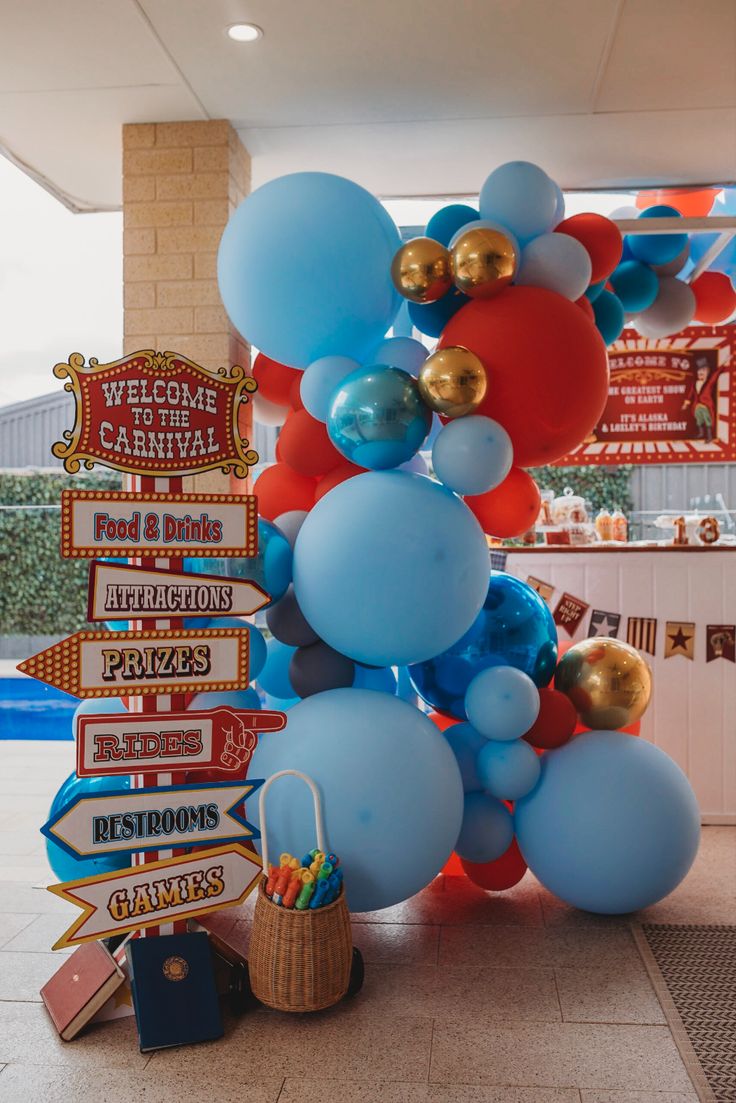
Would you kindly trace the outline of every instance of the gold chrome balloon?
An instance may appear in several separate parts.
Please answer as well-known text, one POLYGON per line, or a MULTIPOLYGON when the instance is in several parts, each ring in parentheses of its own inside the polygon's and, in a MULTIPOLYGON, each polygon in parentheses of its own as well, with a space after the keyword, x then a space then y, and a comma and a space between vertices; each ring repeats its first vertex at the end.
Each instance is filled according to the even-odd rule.
POLYGON ((509 284, 516 273, 518 262, 516 246, 510 237, 500 230, 487 226, 468 228, 451 246, 450 257, 452 275, 456 286, 470 298, 485 299, 492 297, 509 284))
POLYGON ((595 637, 580 642, 571 647, 560 660, 555 675, 555 688, 566 694, 579 713, 582 724, 591 729, 607 729, 616 730, 632 724, 642 716, 650 701, 652 682, 651 668, 638 651, 623 641, 606 637, 595 637))
POLYGON ((447 249, 440 243, 428 237, 417 237, 403 244, 392 259, 391 273, 394 285, 402 296, 418 303, 427 303, 436 301, 443 297, 452 286, 452 275, 450 269, 450 257, 447 249))
POLYGON ((461 417, 474 411, 483 400, 487 387, 487 378, 482 361, 471 351, 461 346, 450 346, 436 351, 425 360, 419 372, 418 385, 421 396, 426 405, 436 412, 451 418, 461 417))

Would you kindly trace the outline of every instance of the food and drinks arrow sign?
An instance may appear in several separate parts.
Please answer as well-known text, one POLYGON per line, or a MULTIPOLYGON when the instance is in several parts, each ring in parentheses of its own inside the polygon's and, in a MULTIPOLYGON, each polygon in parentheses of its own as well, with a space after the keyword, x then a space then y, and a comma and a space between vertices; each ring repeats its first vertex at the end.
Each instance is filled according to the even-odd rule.
POLYGON ((167 570, 94 561, 90 566, 88 616, 90 622, 136 619, 159 619, 165 617, 200 616, 209 618, 221 616, 249 616, 270 602, 270 596, 252 581, 207 574, 178 574, 167 570))
POLYGON ((18 664, 17 670, 80 698, 173 694, 240 689, 248 685, 248 631, 243 628, 191 630, 169 629, 122 632, 78 632, 18 664))
POLYGON ((134 791, 123 789, 94 796, 78 796, 62 806, 41 829, 42 833, 76 859, 110 853, 133 853, 162 848, 220 844, 259 837, 259 832, 236 811, 263 781, 231 783, 155 787, 134 791))
POLYGON ((255 886, 263 870, 258 857, 237 843, 229 843, 212 849, 198 850, 195 854, 165 859, 147 864, 49 886, 49 891, 82 908, 83 912, 54 945, 53 950, 178 920, 184 920, 241 903, 255 886))
POLYGON ((257 743, 257 732, 278 732, 286 726, 286 714, 265 709, 258 711, 233 710, 222 706, 212 710, 153 714, 80 714, 77 718, 77 776, 82 777, 146 774, 182 770, 213 770, 244 774, 257 743))

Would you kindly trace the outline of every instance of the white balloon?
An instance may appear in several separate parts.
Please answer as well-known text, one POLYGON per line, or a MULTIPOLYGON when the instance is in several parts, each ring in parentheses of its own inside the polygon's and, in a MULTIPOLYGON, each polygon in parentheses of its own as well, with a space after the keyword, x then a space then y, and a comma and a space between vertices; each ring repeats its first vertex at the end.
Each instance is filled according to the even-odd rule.
POLYGON ((257 393, 252 397, 254 419, 261 424, 268 426, 277 427, 283 425, 288 412, 288 408, 276 404, 266 399, 257 393))
POLYGON ((637 219, 642 212, 634 205, 624 205, 614 210, 608 217, 613 220, 628 220, 637 219))
POLYGON ((307 511, 293 510, 284 513, 275 518, 274 523, 282 532, 286 537, 292 548, 294 547, 299 531, 307 516, 307 511))
POLYGON ((523 248, 516 284, 546 288, 574 301, 583 295, 590 283, 592 270, 591 259, 586 249, 575 238, 563 233, 547 233, 533 239, 523 248))
POLYGON ((696 307, 695 295, 690 286, 677 278, 670 276, 660 277, 659 293, 653 304, 638 316, 634 323, 636 329, 642 336, 650 338, 659 338, 678 333, 692 322, 696 307))

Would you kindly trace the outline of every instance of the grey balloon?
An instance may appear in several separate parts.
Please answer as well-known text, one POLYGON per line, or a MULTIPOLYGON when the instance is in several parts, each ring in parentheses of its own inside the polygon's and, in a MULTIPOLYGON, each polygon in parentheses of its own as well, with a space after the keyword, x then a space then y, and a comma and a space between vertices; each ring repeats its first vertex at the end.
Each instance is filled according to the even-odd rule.
POLYGON ((635 327, 642 336, 650 338, 660 338, 677 333, 690 324, 694 316, 696 305, 695 296, 690 286, 675 277, 665 276, 660 278, 659 292, 653 304, 636 318, 635 327))
POLYGON ((293 549, 298 533, 304 521, 308 515, 306 511, 301 511, 295 510, 283 513, 276 518, 274 522, 286 537, 293 549))
POLYGON ((338 688, 350 688, 353 684, 355 673, 355 665, 352 660, 334 650, 325 643, 321 641, 307 647, 299 647, 292 657, 289 668, 289 678, 296 694, 303 698, 325 691, 338 688))
POLYGON ((281 642, 293 647, 299 647, 311 645, 318 641, 319 637, 309 624, 301 611, 294 592, 294 588, 291 584, 282 598, 267 610, 266 617, 266 622, 273 636, 281 642))
POLYGON ((690 253, 690 245, 689 240, 678 255, 670 262, 663 264, 651 266, 656 273, 661 276, 676 276, 682 269, 688 260, 690 253))

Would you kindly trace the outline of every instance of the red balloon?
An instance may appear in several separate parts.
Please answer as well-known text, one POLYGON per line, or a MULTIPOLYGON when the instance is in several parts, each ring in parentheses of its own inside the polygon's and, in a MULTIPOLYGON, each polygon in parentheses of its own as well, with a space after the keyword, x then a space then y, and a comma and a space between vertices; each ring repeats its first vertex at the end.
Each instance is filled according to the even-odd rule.
POLYGON ((719 190, 715 188, 693 189, 685 189, 681 190, 664 188, 651 191, 640 192, 636 199, 637 209, 644 210, 652 206, 663 204, 673 206, 683 217, 701 217, 709 214, 719 190))
POLYGON ((466 497, 464 501, 476 517, 485 533, 500 538, 509 538, 521 535, 533 526, 538 516, 541 502, 540 490, 534 480, 525 470, 513 466, 505 480, 492 490, 480 495, 466 497))
POLYGON ((429 719, 433 721, 438 728, 443 731, 456 724, 461 723, 458 719, 437 711, 433 711, 428 714, 429 719))
POLYGON ((297 372, 297 377, 292 382, 289 393, 289 403, 293 410, 300 410, 304 408, 300 393, 300 385, 303 372, 297 372))
POLYGON ((258 511, 261 516, 272 521, 282 513, 296 510, 308 511, 313 507, 315 496, 315 481, 295 471, 284 463, 278 463, 265 469, 258 477, 253 488, 258 500, 258 511))
POLYGON ((573 736, 577 722, 577 713, 575 707, 566 695, 552 688, 543 688, 539 690, 540 708, 538 717, 531 729, 523 736, 524 740, 536 748, 551 749, 562 746, 573 736))
POLYGON ((582 244, 590 256, 592 266, 591 283, 596 283, 610 275, 621 260, 623 248, 623 238, 617 226, 609 219, 597 213, 581 213, 565 219, 556 227, 555 232, 564 233, 574 238, 582 244))
POLYGON ((320 479, 317 484, 315 496, 315 501, 319 501, 322 497, 339 484, 357 475, 365 473, 365 469, 352 464, 347 461, 344 461, 331 470, 320 479))
POLYGON ((457 854, 453 852, 445 864, 441 872, 446 876, 456 876, 460 877, 464 876, 464 871, 462 867, 462 861, 457 854))
POLYGON ((288 406, 290 402, 290 390, 294 381, 299 379, 302 373, 296 369, 279 363, 267 357, 263 353, 259 353, 253 365, 252 374, 258 384, 258 393, 267 400, 281 406, 288 406))
POLYGON ((696 299, 695 320, 709 324, 717 324, 726 320, 736 311, 736 293, 730 279, 726 274, 710 271, 705 271, 690 285, 696 299))
POLYGON ((596 425, 608 397, 608 365, 605 345, 597 330, 574 303, 549 290, 528 286, 508 287, 491 299, 470 302, 461 308, 445 326, 439 347, 462 345, 477 354, 485 366, 488 379, 487 394, 476 412, 498 420, 511 436, 515 464, 522 467, 550 464, 580 443, 596 425))
POLYGON ((510 888, 517 884, 522 879, 528 868, 519 848, 515 837, 506 852, 494 861, 486 863, 473 863, 460 858, 463 870, 475 885, 489 891, 502 891, 510 888))
POLYGON ((574 302, 579 307, 592 323, 595 324, 595 316, 592 304, 588 298, 584 295, 574 302))
POLYGON ((289 412, 279 435, 280 455, 285 463, 302 475, 315 478, 323 475, 341 462, 342 458, 330 440, 324 423, 313 418, 306 410, 302 409, 289 412))

